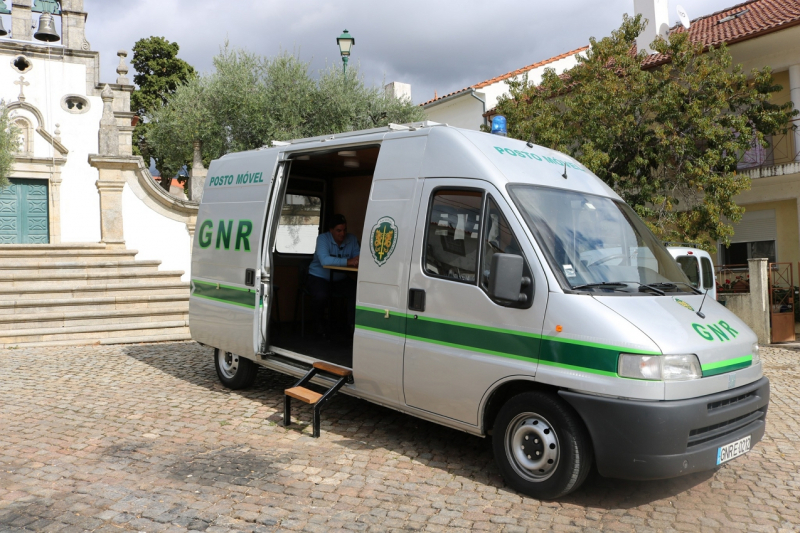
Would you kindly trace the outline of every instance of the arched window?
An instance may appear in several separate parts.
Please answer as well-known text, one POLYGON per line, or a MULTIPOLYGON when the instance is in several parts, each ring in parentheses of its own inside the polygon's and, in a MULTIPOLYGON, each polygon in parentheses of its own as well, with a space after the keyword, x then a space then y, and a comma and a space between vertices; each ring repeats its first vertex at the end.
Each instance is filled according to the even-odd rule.
POLYGON ((19 130, 19 147, 18 152, 21 154, 33 154, 33 129, 31 124, 26 118, 15 118, 15 124, 19 130))

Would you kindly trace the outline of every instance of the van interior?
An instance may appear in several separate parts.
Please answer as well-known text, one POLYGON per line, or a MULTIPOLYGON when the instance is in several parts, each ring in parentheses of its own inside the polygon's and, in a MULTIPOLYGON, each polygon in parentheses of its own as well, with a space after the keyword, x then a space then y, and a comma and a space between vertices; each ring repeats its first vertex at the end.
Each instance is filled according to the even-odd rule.
MULTIPOLYGON (((320 337, 315 330, 313 302, 306 286, 309 265, 312 260, 318 235, 327 230, 326 222, 332 214, 343 214, 347 221, 347 232, 355 235, 361 246, 361 255, 370 253, 361 240, 372 181, 379 150, 378 145, 294 155, 283 191, 282 207, 274 241, 273 256, 273 297, 268 329, 270 351, 289 356, 300 355, 351 368, 353 333, 347 322, 347 299, 333 292, 325 309, 321 310, 333 335, 320 337)), ((358 272, 349 272, 348 276, 355 278, 358 272)))

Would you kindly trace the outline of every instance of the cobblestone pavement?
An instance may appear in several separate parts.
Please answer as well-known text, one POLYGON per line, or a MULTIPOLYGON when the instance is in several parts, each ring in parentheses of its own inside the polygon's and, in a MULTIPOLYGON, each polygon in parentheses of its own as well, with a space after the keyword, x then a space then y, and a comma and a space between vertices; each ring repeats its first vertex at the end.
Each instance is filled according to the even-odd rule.
MULTIPOLYGON (((281 428, 282 391, 293 379, 262 369, 255 387, 245 392, 227 391, 217 381, 210 350, 191 343, 151 345, 4 350, 0 351, 0 531, 268 531, 281 530, 326 531, 442 530, 537 531, 797 531, 800 526, 800 374, 797 363, 800 351, 764 349, 765 368, 773 386, 766 438, 749 453, 716 471, 661 482, 630 482, 605 479, 593 474, 582 489, 559 502, 539 502, 505 489, 493 461, 489 442, 344 396, 335 397, 323 413, 322 438, 311 439, 308 424, 281 428)), ((295 409, 299 420, 311 420, 306 406, 295 409)))

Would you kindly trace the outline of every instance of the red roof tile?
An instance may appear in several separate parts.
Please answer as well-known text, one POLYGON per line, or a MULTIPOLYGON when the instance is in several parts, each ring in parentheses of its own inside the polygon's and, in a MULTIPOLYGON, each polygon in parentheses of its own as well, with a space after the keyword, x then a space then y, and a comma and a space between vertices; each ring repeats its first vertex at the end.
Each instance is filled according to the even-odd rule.
MULTIPOLYGON (((761 36, 800 24, 800 0, 749 0, 729 8, 693 20, 688 31, 691 40, 702 42, 705 47, 718 46, 724 43, 728 45, 761 36)), ((668 57, 661 54, 653 54, 643 61, 643 68, 652 68, 669 61, 668 57)), ((670 29, 670 33, 683 33, 687 31, 681 24, 670 29)), ((495 113, 495 107, 485 112, 484 117, 490 116, 495 113)), ((637 49, 634 44, 633 53, 637 49)))
MULTIPOLYGON (((724 43, 729 45, 791 27, 800 24, 800 2, 796 0, 750 0, 729 8, 694 20, 688 31, 691 41, 700 42, 706 47, 718 46, 724 43)), ((664 63, 668 58, 659 54, 654 54, 646 59, 642 66, 647 67, 664 63)), ((670 29, 671 33, 683 33, 687 31, 683 26, 678 25, 670 29)))
POLYGON ((430 100, 419 105, 423 106, 472 89, 479 89, 510 78, 517 76, 534 69, 571 56, 583 51, 588 50, 589 46, 585 46, 559 55, 521 68, 479 83, 467 87, 430 100))
MULTIPOLYGON (((800 0, 749 0, 726 9, 693 20, 688 32, 692 40, 702 42, 705 47, 718 46, 723 43, 732 44, 791 27, 800 24, 800 0), (727 20, 723 20, 736 14, 736 16, 727 20)), ((586 46, 525 67, 428 101, 421 104, 423 106, 453 95, 475 88, 481 88, 588 49, 586 46)), ((653 67, 668 61, 667 57, 660 54, 654 54, 646 59, 643 64, 644 68, 653 67)), ((680 25, 670 29, 671 33, 682 33, 688 31, 680 25)))

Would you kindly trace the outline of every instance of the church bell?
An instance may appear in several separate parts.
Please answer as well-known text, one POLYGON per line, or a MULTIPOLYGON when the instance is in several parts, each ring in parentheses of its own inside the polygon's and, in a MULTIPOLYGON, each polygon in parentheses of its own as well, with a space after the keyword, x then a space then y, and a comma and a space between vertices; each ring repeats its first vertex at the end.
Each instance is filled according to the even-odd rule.
POLYGON ((8 34, 8 31, 5 30, 3 26, 2 19, 1 17, 0 20, 0 36, 4 36, 8 34))
POLYGON ((56 31, 53 16, 49 13, 45 12, 40 16, 39 23, 39 27, 34 36, 34 38, 41 41, 50 42, 60 41, 60 38, 56 31))

